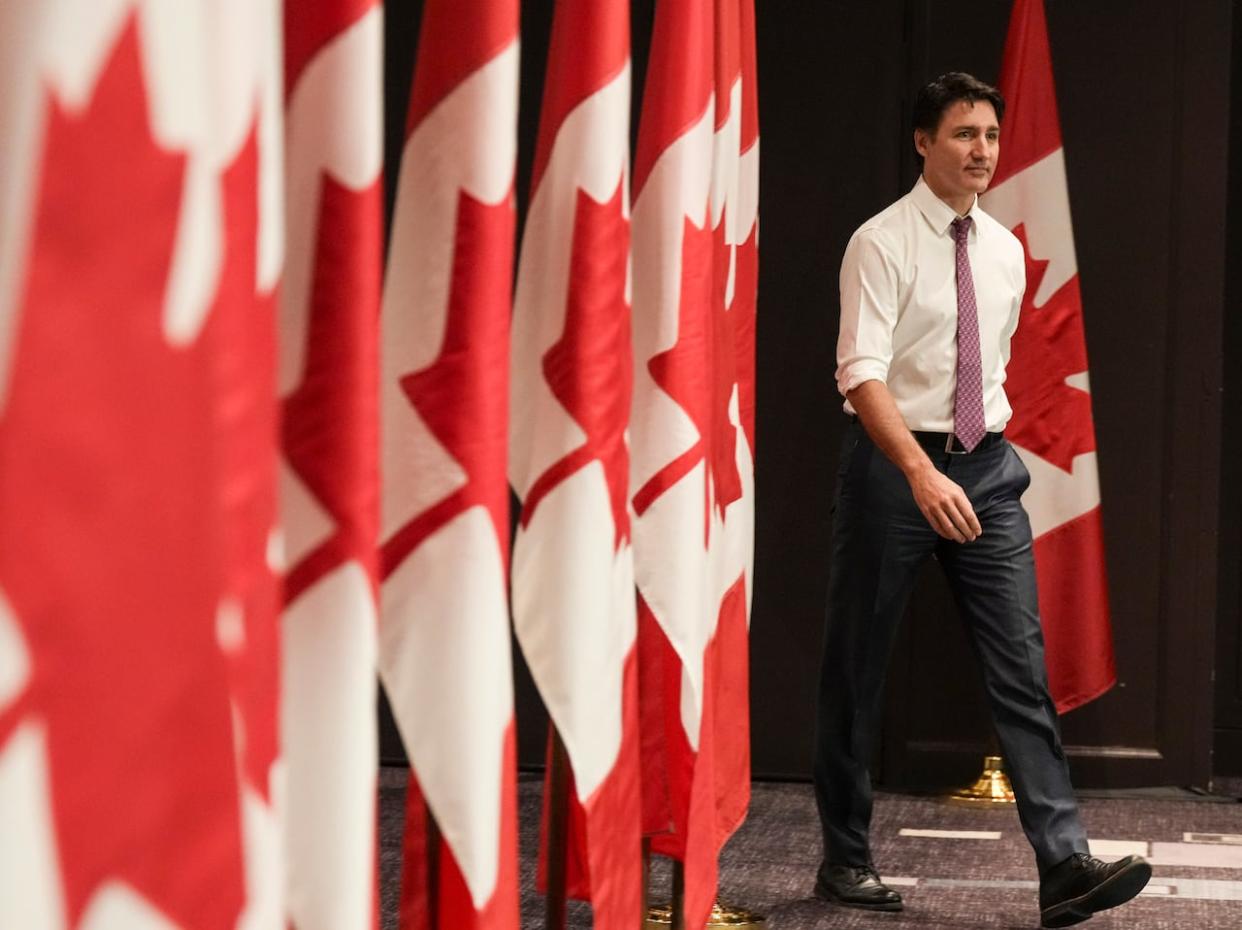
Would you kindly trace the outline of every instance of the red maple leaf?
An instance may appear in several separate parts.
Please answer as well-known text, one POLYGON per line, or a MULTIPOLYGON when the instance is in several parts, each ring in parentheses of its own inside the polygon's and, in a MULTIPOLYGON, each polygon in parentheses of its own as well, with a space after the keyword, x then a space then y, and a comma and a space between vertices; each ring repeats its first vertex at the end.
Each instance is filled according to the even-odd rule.
POLYGON ((561 339, 543 355, 543 373, 553 393, 587 436, 584 444, 550 465, 532 484, 523 505, 522 524, 527 525, 540 501, 551 488, 594 460, 602 463, 609 492, 617 548, 629 537, 628 494, 629 460, 625 434, 629 418, 633 378, 629 308, 625 295, 629 236, 628 223, 622 212, 622 183, 607 203, 599 203, 582 191, 578 191, 572 247, 565 325, 561 339))
POLYGON ((1007 372, 1006 391, 1014 412, 1006 433, 1012 441, 1069 473, 1075 456, 1095 450, 1094 428, 1089 394, 1066 383, 1066 378, 1088 370, 1078 279, 1076 275, 1055 292, 1041 308, 1033 304, 1049 262, 1031 258, 1023 224, 1013 230, 1023 246, 1026 263, 1026 288, 1007 372))
POLYGON ((715 231, 697 227, 687 219, 684 224, 678 339, 672 348, 651 358, 647 365, 654 381, 688 413, 700 437, 692 447, 662 468, 635 496, 635 508, 641 514, 660 495, 701 462, 706 463, 705 544, 713 505, 722 518, 728 505, 741 497, 741 482, 735 459, 737 432, 727 412, 736 378, 737 349, 731 315, 725 308, 725 288, 732 249, 724 242, 724 218, 715 231))
POLYGON ((0 742, 23 720, 39 720, 46 728, 53 814, 69 923, 74 925, 93 892, 109 878, 126 881, 183 927, 233 928, 244 898, 229 685, 215 630, 224 564, 220 518, 212 333, 205 331, 187 347, 171 347, 162 333, 163 304, 182 194, 185 156, 157 147, 149 129, 137 28, 127 24, 85 110, 75 113, 51 101, 7 402, 0 416, 0 579, 32 656, 32 675, 23 694, 0 724, 0 742))
POLYGON ((515 212, 510 198, 491 207, 462 192, 459 196, 449 303, 442 348, 434 363, 401 379, 402 388, 433 434, 464 469, 467 479, 465 484, 415 517, 386 543, 382 555, 385 575, 401 563, 423 540, 465 509, 478 505, 486 507, 492 519, 500 551, 507 557, 509 531, 508 486, 506 476, 509 314, 515 212))
POLYGON ((361 563, 375 579, 375 539, 378 531, 377 324, 380 300, 381 231, 379 221, 382 191, 380 181, 357 193, 325 175, 322 180, 305 367, 299 387, 283 401, 282 444, 290 464, 335 522, 336 532, 287 571, 284 598, 288 603, 329 572, 350 559, 361 563))

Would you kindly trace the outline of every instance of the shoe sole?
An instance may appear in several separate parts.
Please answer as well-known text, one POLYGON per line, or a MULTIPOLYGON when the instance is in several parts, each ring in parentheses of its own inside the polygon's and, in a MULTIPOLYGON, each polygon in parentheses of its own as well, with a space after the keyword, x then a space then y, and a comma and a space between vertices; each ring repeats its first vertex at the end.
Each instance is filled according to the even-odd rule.
POLYGON ((845 907, 873 911, 895 912, 903 910, 904 905, 900 900, 892 903, 879 903, 875 904, 849 901, 838 896, 817 880, 814 890, 815 896, 823 900, 845 907))
POLYGON ((1046 928, 1060 928, 1070 926, 1089 919, 1095 913, 1118 906, 1137 896, 1148 883, 1152 874, 1151 865, 1143 860, 1123 870, 1078 898, 1049 907, 1041 912, 1041 925, 1046 928))

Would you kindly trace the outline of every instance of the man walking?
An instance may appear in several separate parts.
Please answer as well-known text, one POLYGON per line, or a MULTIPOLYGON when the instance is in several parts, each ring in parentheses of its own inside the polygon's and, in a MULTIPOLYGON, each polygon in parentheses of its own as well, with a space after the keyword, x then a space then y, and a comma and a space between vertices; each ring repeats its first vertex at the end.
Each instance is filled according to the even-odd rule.
POLYGON ((869 837, 872 797, 868 766, 879 721, 884 675, 892 643, 919 567, 934 554, 943 567, 981 662, 991 711, 1011 776, 1023 829, 1036 854, 1043 926, 1066 927, 1135 897, 1151 877, 1150 864, 1136 855, 1108 865, 1090 857, 1060 740, 1057 716, 1047 688, 1029 521, 1019 501, 1031 478, 1002 433, 1012 413, 1002 384, 1025 287, 1024 252, 1016 237, 977 206, 995 170, 1004 102, 998 90, 964 73, 945 74, 921 90, 914 106, 914 141, 924 169, 912 191, 855 231, 842 261, 837 383, 852 421, 844 440, 837 488, 826 641, 821 676, 815 768, 816 795, 824 834, 824 854, 815 894, 846 906, 900 911, 901 896, 883 884, 871 860, 869 837))

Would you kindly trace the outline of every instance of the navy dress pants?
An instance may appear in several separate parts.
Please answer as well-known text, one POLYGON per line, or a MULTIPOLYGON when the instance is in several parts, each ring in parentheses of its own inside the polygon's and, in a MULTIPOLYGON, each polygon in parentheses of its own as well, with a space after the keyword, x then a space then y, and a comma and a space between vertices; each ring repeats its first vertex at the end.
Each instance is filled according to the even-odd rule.
POLYGON ((946 574, 981 667, 992 716, 1015 793, 1020 821, 1034 850, 1040 874, 1075 853, 1088 851, 1060 740, 1058 718, 1048 690, 1029 520, 1019 500, 1031 477, 1010 444, 1002 438, 969 455, 926 448, 936 468, 964 489, 982 526, 982 536, 963 544, 940 538, 917 508, 905 477, 854 422, 844 438, 837 484, 825 647, 821 670, 814 778, 828 864, 860 866, 872 862, 869 845, 872 793, 868 768, 880 722, 884 677, 893 641, 920 566, 934 554, 946 574))

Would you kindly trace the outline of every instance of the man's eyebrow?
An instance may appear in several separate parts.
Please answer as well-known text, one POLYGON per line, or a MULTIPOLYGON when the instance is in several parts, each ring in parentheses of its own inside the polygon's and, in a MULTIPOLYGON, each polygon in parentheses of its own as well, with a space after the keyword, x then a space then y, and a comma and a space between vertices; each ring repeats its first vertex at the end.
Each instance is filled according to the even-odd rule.
MULTIPOLYGON (((961 124, 950 129, 951 133, 957 133, 963 131, 976 131, 978 127, 974 124, 961 124)), ((1000 128, 996 123, 983 128, 983 132, 999 132, 1000 128)))

